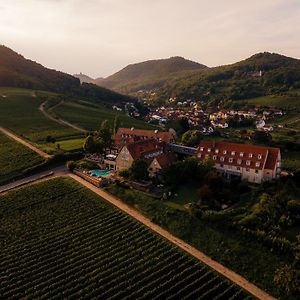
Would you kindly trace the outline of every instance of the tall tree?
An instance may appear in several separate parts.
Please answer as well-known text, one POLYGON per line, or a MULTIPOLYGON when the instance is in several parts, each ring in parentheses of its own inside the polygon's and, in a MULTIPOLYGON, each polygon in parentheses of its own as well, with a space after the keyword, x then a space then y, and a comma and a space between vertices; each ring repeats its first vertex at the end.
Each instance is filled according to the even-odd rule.
POLYGON ((113 134, 115 135, 118 130, 120 126, 120 119, 118 115, 116 114, 114 121, 113 130, 113 134))
POLYGON ((107 120, 104 120, 101 124, 100 128, 97 133, 97 137, 98 141, 102 144, 105 149, 111 147, 113 141, 112 138, 112 131, 110 126, 107 120))

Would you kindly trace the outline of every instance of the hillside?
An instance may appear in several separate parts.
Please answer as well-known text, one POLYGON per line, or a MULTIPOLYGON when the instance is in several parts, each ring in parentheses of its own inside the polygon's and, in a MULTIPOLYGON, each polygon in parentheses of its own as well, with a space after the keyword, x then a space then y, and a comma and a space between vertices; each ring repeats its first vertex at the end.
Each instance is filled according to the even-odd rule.
POLYGON ((79 79, 68 74, 47 68, 35 62, 25 58, 21 55, 6 47, 0 45, 0 87, 14 87, 48 91, 65 94, 76 97, 85 98, 98 102, 119 102, 132 100, 130 98, 92 84, 85 83, 81 85, 79 79))
POLYGON ((101 86, 115 90, 124 93, 130 94, 139 90, 150 89, 160 87, 164 84, 166 80, 183 76, 208 67, 201 64, 179 57, 172 57, 167 59, 151 60, 139 63, 129 65, 118 72, 104 79, 99 79, 95 80, 95 83, 101 86))
POLYGON ((90 77, 89 76, 84 74, 80 72, 79 74, 73 74, 75 75, 72 75, 80 80, 80 83, 93 83, 94 79, 90 77))
POLYGON ((210 101, 218 103, 219 101, 230 99, 235 100, 251 98, 272 94, 278 94, 283 93, 291 89, 296 89, 300 87, 300 60, 273 53, 269 53, 265 52, 256 54, 245 60, 234 64, 212 68, 207 68, 184 78, 170 80, 164 84, 164 86, 157 91, 158 98, 163 99, 167 99, 170 97, 177 97, 181 99, 191 98, 197 100, 210 101))

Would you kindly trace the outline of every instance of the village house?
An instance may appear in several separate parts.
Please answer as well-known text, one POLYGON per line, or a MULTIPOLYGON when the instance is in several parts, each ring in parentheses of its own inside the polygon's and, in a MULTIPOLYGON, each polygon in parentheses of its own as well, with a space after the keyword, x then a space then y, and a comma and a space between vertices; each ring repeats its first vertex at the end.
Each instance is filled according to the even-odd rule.
POLYGON ((246 144, 239 144, 220 141, 212 141, 202 140, 197 151, 197 158, 201 160, 209 159, 213 162, 215 167, 218 172, 228 179, 230 179, 235 176, 240 178, 249 182, 260 183, 264 181, 268 181, 278 177, 280 175, 281 167, 281 156, 279 148, 265 147, 246 144))
POLYGON ((152 139, 156 141, 168 143, 172 143, 175 141, 175 137, 176 133, 173 131, 166 131, 150 130, 146 130, 136 129, 132 127, 133 128, 119 128, 115 136, 115 145, 120 149, 125 145, 139 141, 148 140, 148 139, 152 139))
POLYGON ((152 178, 156 177, 160 175, 163 169, 164 169, 176 161, 176 155, 173 153, 164 153, 154 158, 153 159, 148 167, 149 177, 152 178))
POLYGON ((151 162, 153 158, 158 156, 164 153, 165 146, 166 144, 164 142, 153 139, 148 139, 146 140, 142 140, 132 143, 123 146, 120 151, 116 158, 115 162, 116 170, 119 172, 123 170, 129 169, 132 165, 134 161, 142 159, 151 162))

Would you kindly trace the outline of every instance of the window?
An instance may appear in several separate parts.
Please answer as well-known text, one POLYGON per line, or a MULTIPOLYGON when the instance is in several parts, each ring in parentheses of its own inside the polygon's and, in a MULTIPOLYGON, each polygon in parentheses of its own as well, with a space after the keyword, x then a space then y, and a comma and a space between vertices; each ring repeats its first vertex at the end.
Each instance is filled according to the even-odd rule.
POLYGON ((224 149, 223 154, 226 154, 227 152, 227 150, 225 150, 224 149))
POLYGON ((222 164, 219 166, 222 168, 224 168, 224 165, 222 164))
POLYGON ((243 157, 244 155, 244 153, 242 152, 240 152, 240 157, 243 157))
POLYGON ((255 170, 255 174, 258 174, 258 170, 255 170))
POLYGON ((217 156, 215 154, 213 157, 213 160, 216 160, 217 158, 217 156))
POLYGON ((246 168, 246 172, 250 172, 250 169, 248 168, 246 168))
POLYGON ((231 155, 234 156, 235 155, 235 151, 231 151, 231 155))
POLYGON ((220 157, 220 161, 224 162, 225 158, 224 157, 220 157))
POLYGON ((240 167, 237 167, 237 170, 240 171, 240 167))
POLYGON ((201 158, 202 156, 202 154, 198 154, 198 158, 201 158))
POLYGON ((219 153, 219 150, 217 149, 216 148, 215 153, 219 153))
POLYGON ((232 168, 232 166, 230 165, 228 165, 228 169, 231 170, 232 168))
POLYGON ((256 162, 255 166, 258 167, 260 166, 260 162, 256 162))
POLYGON ((200 147, 200 151, 203 151, 204 149, 204 147, 200 147))
POLYGON ((209 149, 206 151, 211 152, 211 148, 207 148, 209 149))
POLYGON ((253 154, 251 153, 249 153, 249 158, 252 158, 253 156, 253 154))
POLYGON ((247 166, 250 166, 251 162, 250 160, 247 160, 246 163, 247 166))
POLYGON ((262 159, 262 155, 260 154, 258 154, 258 159, 262 159))
POLYGON ((229 163, 232 163, 233 162, 233 158, 229 158, 229 163))
POLYGON ((242 162, 241 158, 240 160, 239 158, 237 161, 237 165, 238 163, 240 165, 242 162))

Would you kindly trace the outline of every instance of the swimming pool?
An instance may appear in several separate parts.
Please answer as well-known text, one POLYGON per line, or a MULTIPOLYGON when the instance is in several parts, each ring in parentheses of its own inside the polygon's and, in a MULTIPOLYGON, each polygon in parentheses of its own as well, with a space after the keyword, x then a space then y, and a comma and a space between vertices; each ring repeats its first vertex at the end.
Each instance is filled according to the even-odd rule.
POLYGON ((105 170, 95 169, 97 170, 92 170, 90 171, 91 175, 98 176, 106 177, 107 176, 113 171, 111 170, 105 170))

